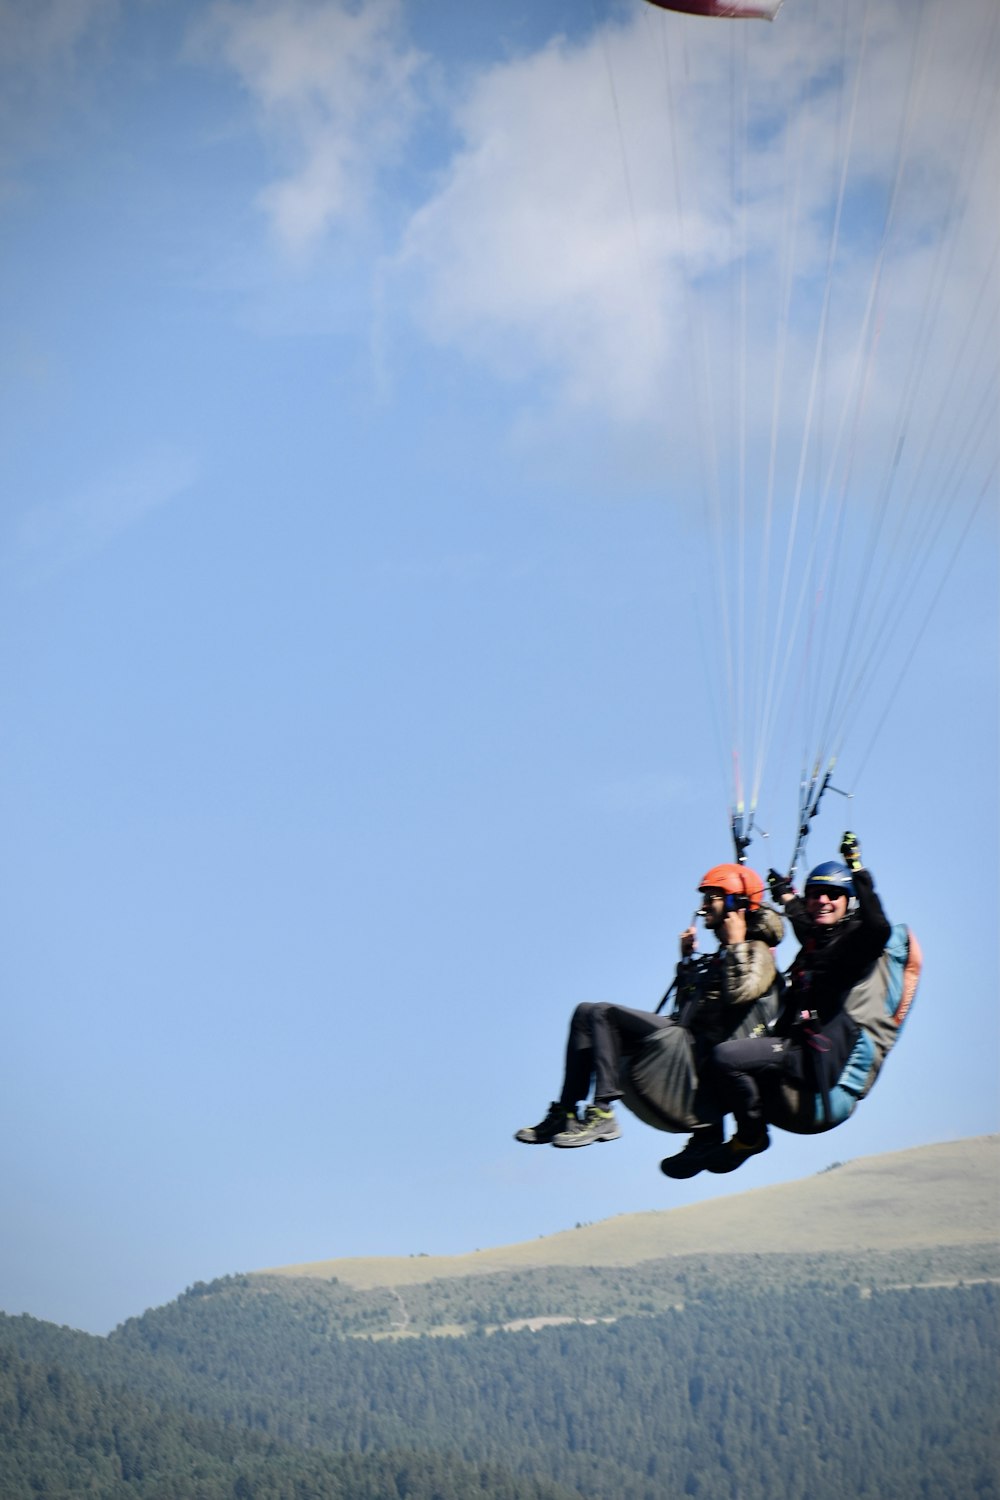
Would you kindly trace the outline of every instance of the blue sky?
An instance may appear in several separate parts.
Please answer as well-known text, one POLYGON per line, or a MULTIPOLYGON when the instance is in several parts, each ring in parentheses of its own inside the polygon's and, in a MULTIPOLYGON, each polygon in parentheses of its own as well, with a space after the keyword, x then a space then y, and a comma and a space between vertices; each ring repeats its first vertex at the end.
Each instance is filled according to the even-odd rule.
POLYGON ((253 0, 195 5, 153 0, 0 0, 0 226, 2 237, 0 644, 4 1056, 0 1307, 102 1332, 200 1278, 337 1255, 459 1252, 809 1174, 832 1161, 997 1129, 995 870, 997 855, 997 23, 989 0, 939 7, 788 0, 774 25, 689 21, 632 0, 461 6, 457 0, 253 0), (756 867, 789 861, 801 764, 839 753, 836 774, 809 841, 815 863, 855 826, 892 919, 910 921, 926 950, 925 980, 907 1033, 869 1101, 835 1136, 786 1138, 736 1180, 667 1184, 656 1163, 681 1143, 630 1120, 612 1152, 527 1151, 510 1139, 558 1090, 566 1020, 581 998, 652 1007, 666 989, 702 871, 727 856, 734 749, 746 790, 759 789, 756 867))

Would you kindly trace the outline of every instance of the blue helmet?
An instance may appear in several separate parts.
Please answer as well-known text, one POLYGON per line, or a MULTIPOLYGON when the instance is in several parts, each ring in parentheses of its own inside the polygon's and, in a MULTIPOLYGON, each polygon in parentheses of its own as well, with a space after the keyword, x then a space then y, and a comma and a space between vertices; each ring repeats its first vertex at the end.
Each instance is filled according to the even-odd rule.
POLYGON ((855 894, 851 872, 845 864, 835 861, 826 861, 815 867, 808 876, 805 883, 806 891, 811 887, 827 888, 833 896, 844 894, 850 898, 855 894))

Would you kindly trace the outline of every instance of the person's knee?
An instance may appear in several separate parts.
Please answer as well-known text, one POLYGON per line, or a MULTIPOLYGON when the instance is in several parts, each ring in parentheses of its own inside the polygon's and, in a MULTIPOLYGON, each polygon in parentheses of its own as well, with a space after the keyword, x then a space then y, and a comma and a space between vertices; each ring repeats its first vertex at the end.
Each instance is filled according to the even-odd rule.
POLYGON ((738 1062, 738 1053, 734 1044, 730 1042, 723 1042, 715 1046, 711 1051, 709 1059, 710 1065, 715 1071, 724 1072, 733 1070, 738 1062))
POLYGON ((595 1007, 593 1003, 584 1002, 577 1005, 572 1016, 569 1029, 570 1038, 581 1040, 590 1036, 592 1027, 593 1014, 595 1007))
POLYGON ((608 1008, 607 1004, 601 1003, 583 1002, 578 1004, 573 1013, 572 1021, 574 1025, 589 1025, 597 1012, 606 1012, 608 1008))

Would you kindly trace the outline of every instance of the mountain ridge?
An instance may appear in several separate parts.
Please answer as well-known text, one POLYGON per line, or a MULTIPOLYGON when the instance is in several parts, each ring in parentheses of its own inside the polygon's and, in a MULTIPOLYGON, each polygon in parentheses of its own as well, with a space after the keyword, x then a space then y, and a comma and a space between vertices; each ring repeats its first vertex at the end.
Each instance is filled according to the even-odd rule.
POLYGON ((565 1266, 628 1266, 673 1255, 788 1252, 811 1253, 997 1243, 1000 1239, 1000 1135, 989 1135, 860 1158, 793 1182, 762 1187, 698 1204, 626 1214, 526 1242, 452 1255, 341 1257, 263 1269, 250 1275, 332 1280, 360 1290, 418 1284, 440 1279, 565 1266))

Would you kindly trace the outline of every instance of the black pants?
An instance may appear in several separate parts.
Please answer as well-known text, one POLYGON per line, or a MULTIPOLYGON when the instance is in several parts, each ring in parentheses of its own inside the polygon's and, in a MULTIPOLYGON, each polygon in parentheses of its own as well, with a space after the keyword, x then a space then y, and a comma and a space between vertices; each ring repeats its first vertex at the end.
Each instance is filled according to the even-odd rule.
POLYGON ((724 1110, 734 1113, 738 1133, 742 1139, 751 1140, 759 1134, 765 1123, 759 1082, 768 1079, 777 1080, 800 1073, 797 1045, 789 1038, 769 1036, 731 1040, 721 1043, 712 1050, 710 1061, 711 1088, 724 1110))
POLYGON ((610 1100, 621 1098, 620 1069, 622 1058, 632 1056, 646 1038, 656 1031, 677 1024, 671 1017, 603 1003, 583 1003, 577 1007, 573 1015, 568 1036, 565 1071, 560 1103, 567 1108, 575 1108, 577 1102, 589 1098, 592 1079, 595 1099, 610 1100))

